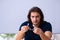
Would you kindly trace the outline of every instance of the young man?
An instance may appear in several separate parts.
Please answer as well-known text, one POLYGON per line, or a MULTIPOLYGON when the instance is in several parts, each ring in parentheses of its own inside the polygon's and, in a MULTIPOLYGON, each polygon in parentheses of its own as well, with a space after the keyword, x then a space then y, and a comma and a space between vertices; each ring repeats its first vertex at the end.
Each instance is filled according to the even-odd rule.
POLYGON ((17 33, 16 40, 22 40, 24 37, 25 39, 24 40, 51 40, 52 34, 52 28, 50 23, 45 21, 44 22, 44 17, 42 12, 40 8, 36 7, 34 7, 30 9, 27 17, 28 17, 28 20, 21 24, 20 29, 19 27, 19 32, 17 33))

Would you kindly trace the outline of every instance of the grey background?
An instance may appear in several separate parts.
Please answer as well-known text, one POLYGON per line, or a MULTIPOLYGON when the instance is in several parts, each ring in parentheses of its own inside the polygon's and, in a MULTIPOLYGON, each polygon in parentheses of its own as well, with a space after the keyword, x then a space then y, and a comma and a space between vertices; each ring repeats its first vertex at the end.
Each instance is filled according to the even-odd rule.
POLYGON ((60 17, 59 19, 60 13, 60 0, 0 0, 0 33, 17 33, 20 25, 21 25, 21 23, 25 21, 26 19, 27 21, 27 15, 30 8, 34 6, 37 6, 41 8, 44 14, 45 20, 51 23, 52 25, 53 33, 60 33, 59 29, 60 31, 60 24, 59 26, 60 22, 60 17))

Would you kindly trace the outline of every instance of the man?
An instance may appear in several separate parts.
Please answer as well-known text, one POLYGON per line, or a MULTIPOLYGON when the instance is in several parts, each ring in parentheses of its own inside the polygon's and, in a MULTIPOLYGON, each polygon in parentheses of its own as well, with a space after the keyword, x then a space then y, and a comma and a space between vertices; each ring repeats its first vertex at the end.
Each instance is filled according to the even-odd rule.
POLYGON ((19 32, 17 33, 16 40, 23 40, 21 39, 25 38, 25 40, 51 40, 52 34, 52 28, 50 23, 45 21, 44 22, 44 17, 42 12, 40 8, 36 7, 32 7, 29 11, 27 18, 28 16, 28 20, 21 24, 20 29, 19 27, 19 32))

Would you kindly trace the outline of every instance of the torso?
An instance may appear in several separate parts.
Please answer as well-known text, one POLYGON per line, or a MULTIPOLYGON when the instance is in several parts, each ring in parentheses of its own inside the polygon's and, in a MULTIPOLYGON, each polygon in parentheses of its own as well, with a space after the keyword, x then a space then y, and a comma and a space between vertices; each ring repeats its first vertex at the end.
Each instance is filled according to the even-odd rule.
MULTIPOLYGON (((40 36, 32 32, 34 31, 30 30, 28 30, 25 34, 25 40, 41 40, 40 36)), ((43 32, 47 31, 51 31, 52 33, 51 25, 49 23, 45 22, 45 24, 41 26, 40 24, 39 27, 40 28, 41 28, 43 32)), ((29 27, 32 29, 33 29, 33 27, 32 23, 26 22, 28 21, 24 22, 21 26, 22 28, 23 25, 27 25, 29 23, 29 27)))

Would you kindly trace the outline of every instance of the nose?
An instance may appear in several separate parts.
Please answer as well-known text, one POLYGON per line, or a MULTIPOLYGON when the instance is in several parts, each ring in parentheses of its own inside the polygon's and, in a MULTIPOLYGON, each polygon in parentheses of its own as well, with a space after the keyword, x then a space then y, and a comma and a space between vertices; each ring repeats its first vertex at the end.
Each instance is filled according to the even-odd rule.
POLYGON ((34 21, 38 20, 36 19, 38 18, 34 17, 34 21))

